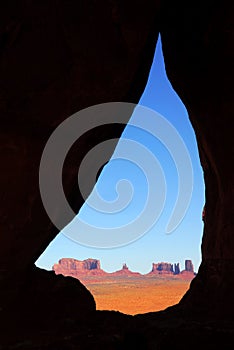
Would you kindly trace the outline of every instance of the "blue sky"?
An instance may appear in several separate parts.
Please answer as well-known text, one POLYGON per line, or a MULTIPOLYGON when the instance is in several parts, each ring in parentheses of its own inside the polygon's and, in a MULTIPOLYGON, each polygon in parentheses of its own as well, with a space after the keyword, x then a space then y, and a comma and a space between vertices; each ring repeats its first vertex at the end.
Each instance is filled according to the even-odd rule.
MULTIPOLYGON (((193 165, 194 187, 190 204, 187 213, 178 227, 170 234, 166 234, 166 228, 177 197, 178 180, 176 167, 170 154, 161 142, 151 135, 133 126, 126 127, 123 137, 142 144, 155 155, 163 171, 167 187, 167 192, 164 210, 153 227, 139 239, 122 247, 105 249, 99 249, 85 246, 72 241, 65 235, 69 230, 69 226, 53 240, 46 250, 37 261, 36 265, 42 268, 49 269, 62 257, 71 257, 81 260, 89 258, 101 259, 101 268, 107 271, 114 271, 120 269, 125 261, 131 270, 146 273, 150 271, 153 262, 179 262, 184 269, 184 259, 192 259, 197 270, 201 261, 200 249, 203 226, 201 215, 204 202, 204 187, 202 171, 199 160, 194 132, 188 118, 186 109, 172 87, 166 76, 160 38, 157 44, 156 50, 147 85, 139 103, 158 112, 175 127, 186 145, 193 165)), ((119 212, 106 214, 91 208, 86 203, 80 211, 79 217, 92 225, 107 228, 125 225, 136 217, 144 208, 144 204, 147 197, 147 179, 145 175, 137 165, 125 159, 113 159, 104 169, 96 186, 98 193, 107 201, 114 201, 117 196, 115 185, 119 180, 125 179, 130 182, 134 191, 130 202, 126 209, 119 212)), ((155 187, 160 186, 159 180, 155 174, 155 187)), ((149 214, 149 222, 154 214, 153 209, 149 214)), ((141 157, 140 152, 136 151, 134 157, 141 157)), ((120 143, 119 148, 124 150, 124 145, 120 143)), ((76 225, 75 219, 72 225, 76 225)))

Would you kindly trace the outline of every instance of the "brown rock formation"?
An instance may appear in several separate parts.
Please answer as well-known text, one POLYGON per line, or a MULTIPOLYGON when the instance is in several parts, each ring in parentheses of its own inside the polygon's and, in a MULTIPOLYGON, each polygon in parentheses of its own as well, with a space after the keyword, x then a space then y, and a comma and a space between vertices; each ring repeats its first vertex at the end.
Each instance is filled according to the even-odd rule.
POLYGON ((114 272, 110 273, 111 276, 121 276, 125 277, 124 276, 128 277, 135 276, 143 276, 138 272, 134 272, 130 270, 129 269, 126 263, 124 263, 122 269, 114 272))
POLYGON ((191 260, 185 260, 185 271, 194 273, 194 268, 193 264, 191 260))
POLYGON ((185 260, 185 269, 181 271, 179 275, 177 276, 183 279, 190 280, 192 280, 195 276, 196 275, 194 271, 194 267, 192 261, 190 260, 185 260))
POLYGON ((162 262, 160 263, 153 263, 152 265, 152 269, 151 273, 163 274, 172 275, 174 272, 173 268, 173 264, 169 263, 162 262))
POLYGON ((137 272, 132 272, 127 266, 124 262, 122 269, 111 273, 106 272, 100 268, 100 261, 95 259, 87 259, 82 261, 70 258, 61 258, 58 263, 53 265, 52 270, 57 274, 61 274, 65 276, 71 276, 79 279, 84 280, 85 276, 109 276, 107 275, 114 276, 121 276, 119 275, 128 276, 141 276, 141 274, 137 272))
POLYGON ((156 274, 157 275, 161 275, 170 276, 175 275, 180 278, 187 279, 193 279, 195 275, 194 270, 193 264, 191 260, 185 260, 185 270, 181 271, 180 272, 180 268, 179 263, 175 263, 174 266, 170 263, 160 262, 162 263, 153 263, 151 272, 147 275, 152 275, 156 274))
POLYGON ((82 261, 70 258, 61 258, 58 263, 53 265, 52 270, 57 274, 61 274, 65 276, 71 276, 77 278, 78 278, 85 274, 86 275, 103 275, 107 274, 101 269, 100 265, 100 261, 95 259, 87 259, 82 261))
POLYGON ((122 269, 125 270, 129 270, 129 269, 126 263, 124 263, 122 269))
POLYGON ((64 258, 59 260, 58 264, 57 264, 53 267, 59 267, 66 270, 72 270, 84 272, 96 269, 96 270, 100 270, 100 261, 95 259, 87 259, 83 261, 81 261, 74 259, 68 258, 64 258))
POLYGON ((174 274, 176 275, 180 274, 180 267, 179 263, 175 263, 174 266, 174 274))
POLYGON ((151 272, 145 275, 143 275, 138 272, 134 272, 129 269, 126 263, 124 263, 122 269, 111 273, 106 272, 100 268, 101 265, 99 260, 93 259, 87 259, 82 261, 71 258, 61 258, 58 263, 53 265, 52 270, 57 274, 61 274, 65 276, 69 276, 74 277, 83 281, 85 280, 85 277, 94 276, 133 276, 167 276, 169 277, 175 275, 184 279, 193 279, 195 275, 193 265, 191 260, 185 260, 185 269, 180 273, 179 263, 175 264, 173 269, 173 264, 164 262, 158 263, 153 263, 151 272))
MULTIPOLYGON (((17 328, 11 325, 20 308, 20 296, 26 288, 28 304, 33 303, 35 290, 46 284, 47 273, 35 271, 33 264, 57 233, 46 214, 41 201, 38 186, 38 170, 41 154, 48 137, 59 123, 75 112, 93 104, 112 101, 122 101, 137 102, 144 89, 152 59, 158 31, 161 31, 164 55, 168 77, 186 106, 196 134, 206 187, 206 207, 202 248, 202 264, 188 292, 173 312, 197 318, 200 322, 209 318, 219 322, 233 318, 234 306, 233 298, 234 292, 233 182, 233 125, 231 117, 233 110, 233 55, 234 51, 233 28, 234 19, 233 2, 229 0, 217 1, 197 1, 193 2, 168 0, 156 1, 90 1, 13 1, 2 1, 0 15, 0 61, 1 169, 1 185, 0 196, 3 203, 0 218, 0 271, 1 275, 0 298, 1 317, 11 331, 10 340, 17 328)), ((213 348, 230 347, 231 331, 222 333, 222 327, 210 331, 205 327, 195 328, 182 327, 174 331, 171 324, 167 331, 159 332, 158 324, 166 326, 166 319, 173 319, 165 314, 157 315, 159 323, 148 318, 145 328, 141 325, 141 331, 145 329, 145 334, 142 338, 136 329, 128 338, 121 335, 119 348, 130 348, 134 333, 142 350, 145 337, 156 337, 148 342, 152 348, 170 348, 176 344, 178 348, 191 348, 191 338, 197 347, 206 344, 213 348), (165 317, 163 324, 160 317, 165 317)), ((64 169, 64 183, 65 191, 75 210, 79 209, 83 201, 78 191, 74 191, 77 175, 73 160, 77 167, 85 154, 93 145, 105 139, 120 135, 122 128, 108 126, 83 137, 73 149, 64 169)), ((102 314, 96 324, 115 322, 115 329, 123 329, 123 318, 102 314)), ((81 298, 88 309, 92 309, 92 301, 78 296, 70 314, 74 317, 79 312, 81 298)), ((116 348, 113 339, 101 338, 97 334, 97 342, 102 343, 99 348, 116 348)), ((54 298, 59 302, 61 294, 60 275, 53 279, 55 291, 54 298)), ((84 343, 86 347, 93 348, 93 334, 86 335, 84 343)), ((59 344, 52 344, 51 348, 67 347, 66 337, 59 339, 59 344)), ((65 305, 59 319, 55 313, 53 327, 64 317, 65 305)), ((26 344, 20 342, 15 347, 26 349, 26 344)), ((77 326, 73 341, 77 349, 77 326)), ((32 316, 33 320, 40 318, 36 311, 32 316)), ((48 309, 51 319, 53 318, 53 309, 48 309)), ((63 304, 71 305, 67 297, 63 304)), ((41 345, 31 347, 43 349, 41 345)))

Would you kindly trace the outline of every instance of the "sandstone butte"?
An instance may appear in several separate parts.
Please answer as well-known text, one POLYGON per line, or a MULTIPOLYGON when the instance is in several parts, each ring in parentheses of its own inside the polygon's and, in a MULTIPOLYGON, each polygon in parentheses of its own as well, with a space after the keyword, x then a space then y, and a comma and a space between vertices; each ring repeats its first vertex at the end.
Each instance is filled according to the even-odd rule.
POLYGON ((122 269, 111 273, 109 273, 101 269, 101 265, 100 260, 90 258, 82 261, 76 259, 70 258, 61 258, 58 263, 54 264, 52 268, 56 275, 61 274, 65 276, 70 276, 76 278, 81 278, 87 276, 124 276, 128 277, 132 276, 139 277, 151 277, 156 276, 161 277, 165 276, 168 277, 173 276, 183 279, 192 279, 196 275, 193 264, 191 260, 185 260, 185 270, 180 271, 179 263, 174 264, 164 262, 152 264, 152 269, 148 274, 143 275, 138 272, 134 272, 130 270, 124 262, 122 269))

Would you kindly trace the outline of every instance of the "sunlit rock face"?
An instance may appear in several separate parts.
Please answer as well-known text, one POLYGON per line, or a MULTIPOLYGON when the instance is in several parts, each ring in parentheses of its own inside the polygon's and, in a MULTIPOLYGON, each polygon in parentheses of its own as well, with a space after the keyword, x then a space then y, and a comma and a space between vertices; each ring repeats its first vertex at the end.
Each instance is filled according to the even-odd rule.
POLYGON ((75 259, 67 258, 63 258, 59 260, 59 261, 57 265, 56 263, 56 268, 58 266, 65 270, 73 270, 84 271, 96 270, 100 270, 100 261, 96 259, 87 259, 82 261, 75 259))
MULTIPOLYGON (((233 134, 231 117, 233 109, 233 44, 233 6, 231 1, 212 1, 180 2, 170 0, 158 1, 102 1, 76 1, 36 2, 30 1, 18 1, 4 2, 1 6, 0 52, 1 56, 0 64, 1 170, 0 174, 2 207, 0 218, 0 237, 1 309, 7 323, 8 307, 13 304, 17 306, 18 295, 27 287, 21 283, 29 273, 35 274, 35 279, 30 275, 32 281, 38 279, 33 264, 57 233, 47 216, 40 198, 38 184, 38 170, 41 154, 46 141, 57 125, 73 113, 96 103, 115 101, 137 102, 143 92, 152 60, 158 31, 161 31, 167 74, 173 86, 187 107, 197 138, 206 187, 206 204, 204 232, 202 246, 202 263, 189 291, 176 309, 193 316, 195 309, 198 317, 232 318, 234 310, 234 255, 232 185, 233 134)), ((75 187, 78 166, 82 158, 92 146, 107 138, 120 136, 122 128, 106 127, 83 137, 72 151, 64 170, 64 185, 66 193, 77 211, 83 202, 75 187)), ((84 303, 92 308, 92 302, 84 299, 84 303)), ((42 275, 37 282, 44 283, 42 275)))
POLYGON ((194 273, 194 268, 193 264, 191 260, 185 260, 185 271, 194 273))
POLYGON ((179 263, 175 263, 174 266, 174 273, 177 274, 175 275, 180 274, 180 267, 179 263))
POLYGON ((82 261, 76 259, 70 258, 63 258, 58 261, 58 263, 54 264, 52 268, 54 272, 58 275, 59 274, 61 274, 65 276, 69 276, 74 277, 79 279, 79 277, 87 276, 106 275, 107 273, 101 269, 101 265, 99 260, 90 258, 82 261))
POLYGON ((172 274, 174 273, 173 264, 169 263, 165 263, 161 262, 163 263, 153 263, 152 266, 152 273, 165 274, 172 274))
POLYGON ((152 264, 152 270, 148 273, 144 275, 138 272, 134 272, 129 269, 126 263, 123 264, 122 269, 109 273, 101 269, 101 265, 100 260, 92 259, 91 258, 81 261, 76 259, 70 258, 63 258, 53 265, 52 269, 57 275, 61 274, 65 276, 70 276, 76 278, 82 278, 94 276, 105 276, 103 277, 112 276, 138 276, 144 277, 148 276, 153 277, 161 277, 165 276, 170 278, 175 275, 184 279, 184 278, 193 279, 195 275, 192 260, 185 260, 185 270, 180 271, 179 263, 174 264, 164 262, 152 264))

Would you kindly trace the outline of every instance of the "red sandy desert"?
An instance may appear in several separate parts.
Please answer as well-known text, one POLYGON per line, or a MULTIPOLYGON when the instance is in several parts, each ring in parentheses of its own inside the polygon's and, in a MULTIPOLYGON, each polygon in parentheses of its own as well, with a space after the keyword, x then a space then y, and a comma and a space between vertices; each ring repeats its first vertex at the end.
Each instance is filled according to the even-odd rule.
POLYGON ((122 269, 112 273, 108 273, 101 269, 100 261, 95 259, 88 259, 83 261, 67 258, 60 259, 58 264, 54 264, 53 269, 56 274, 62 274, 65 276, 71 276, 80 280, 90 291, 94 296, 98 310, 114 310, 133 315, 139 313, 143 313, 161 310, 178 303, 189 287, 191 281, 195 275, 191 260, 185 260, 185 270, 180 272, 179 264, 161 263, 153 263, 151 272, 145 275, 135 272, 130 271, 125 263, 122 269))

